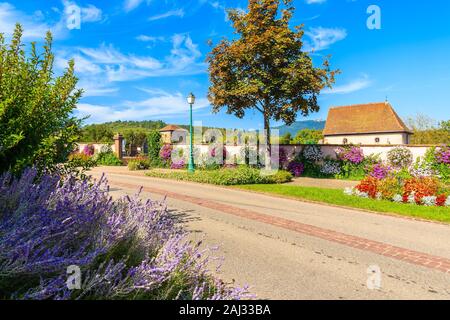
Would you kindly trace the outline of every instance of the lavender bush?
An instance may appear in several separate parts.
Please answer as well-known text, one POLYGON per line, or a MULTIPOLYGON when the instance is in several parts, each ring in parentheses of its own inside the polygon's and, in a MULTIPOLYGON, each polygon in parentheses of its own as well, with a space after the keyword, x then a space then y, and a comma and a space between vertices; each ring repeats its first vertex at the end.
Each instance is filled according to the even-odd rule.
POLYGON ((184 231, 177 226, 162 203, 140 200, 138 195, 113 201, 108 194, 107 182, 104 178, 93 184, 88 181, 80 181, 70 177, 64 179, 51 175, 44 175, 36 182, 36 171, 30 168, 17 180, 9 174, 3 175, 0 179, 0 299, 238 299, 247 295, 246 289, 232 288, 210 275, 207 270, 208 258, 206 251, 186 240, 184 231), (66 284, 67 268, 72 265, 80 266, 82 285, 80 290, 69 290, 66 284))

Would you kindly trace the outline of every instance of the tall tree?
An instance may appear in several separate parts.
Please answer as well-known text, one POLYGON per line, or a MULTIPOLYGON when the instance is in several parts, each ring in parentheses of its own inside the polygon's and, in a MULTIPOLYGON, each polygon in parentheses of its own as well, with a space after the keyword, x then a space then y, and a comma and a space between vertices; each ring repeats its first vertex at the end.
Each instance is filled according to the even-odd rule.
POLYGON ((31 44, 30 53, 26 54, 21 40, 23 31, 21 26, 17 23, 10 45, 5 44, 4 36, 0 33, 0 172, 11 170, 16 173, 20 173, 24 168, 33 165, 48 169, 55 168, 58 164, 67 160, 68 155, 73 149, 79 133, 80 121, 73 116, 73 112, 83 91, 75 90, 77 79, 74 74, 74 62, 70 61, 66 70, 60 77, 55 77, 53 71, 52 35, 48 32, 42 54, 37 51, 35 43, 31 44))
POLYGON ((250 0, 247 13, 237 10, 229 10, 228 14, 238 37, 233 40, 224 39, 212 49, 207 58, 211 84, 208 97, 213 107, 213 112, 217 112, 226 107, 228 114, 233 114, 240 118, 244 117, 247 110, 256 110, 263 115, 266 143, 266 168, 269 164, 271 151, 270 142, 270 120, 283 121, 288 125, 295 123, 298 112, 304 116, 319 110, 317 98, 323 88, 333 85, 335 73, 339 72, 330 70, 329 60, 325 59, 321 68, 315 67, 309 53, 303 51, 303 25, 291 29, 289 24, 294 12, 292 0, 250 0))

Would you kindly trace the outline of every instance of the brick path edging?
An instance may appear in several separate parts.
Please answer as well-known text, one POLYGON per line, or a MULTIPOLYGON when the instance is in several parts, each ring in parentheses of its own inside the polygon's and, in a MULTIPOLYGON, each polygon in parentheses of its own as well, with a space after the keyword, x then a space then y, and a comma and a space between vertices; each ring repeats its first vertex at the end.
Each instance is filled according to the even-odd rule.
MULTIPOLYGON (((195 204, 207 208, 227 213, 236 216, 279 227, 314 237, 344 245, 350 247, 371 252, 377 254, 442 272, 450 274, 450 259, 432 255, 384 243, 323 228, 261 213, 220 203, 215 201, 208 200, 156 188, 142 187, 143 191, 167 196, 167 197, 195 204)), ((135 189, 137 185, 117 182, 113 182, 112 185, 135 189)))

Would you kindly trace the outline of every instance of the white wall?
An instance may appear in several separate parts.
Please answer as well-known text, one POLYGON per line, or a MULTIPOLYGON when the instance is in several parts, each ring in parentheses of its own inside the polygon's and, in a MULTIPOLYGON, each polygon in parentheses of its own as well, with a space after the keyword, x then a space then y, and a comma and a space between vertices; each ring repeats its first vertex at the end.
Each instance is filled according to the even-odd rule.
POLYGON ((324 141, 325 144, 343 144, 345 139, 347 139, 347 144, 364 144, 369 145, 376 144, 385 145, 392 144, 396 145, 401 144, 408 144, 408 134, 404 133, 392 133, 388 134, 371 134, 349 135, 325 136, 324 141), (376 138, 379 138, 379 143, 376 142, 376 138))
MULTIPOLYGON (((419 146, 409 145, 382 145, 378 146, 374 145, 362 145, 361 147, 365 155, 379 154, 382 160, 387 160, 387 153, 394 148, 399 146, 407 148, 411 150, 415 161, 418 157, 422 157, 430 146, 418 145, 419 146)), ((304 145, 283 145, 279 147, 282 148, 288 153, 289 158, 293 158, 303 150, 304 145)), ((335 149, 341 145, 337 145, 325 144, 320 146, 324 155, 327 156, 335 157, 335 149)), ((239 157, 242 146, 232 146, 228 145, 226 148, 230 158, 231 158, 235 155, 239 157)), ((200 149, 201 154, 207 154, 208 150, 208 144, 199 144, 193 147, 200 149)), ((176 145, 175 148, 182 148, 187 155, 189 151, 189 145, 176 145)), ((101 148, 108 144, 93 144, 96 152, 99 152, 101 148)), ((78 145, 81 153, 86 143, 80 143, 78 145)), ((115 152, 115 146, 111 144, 112 151, 115 152)))

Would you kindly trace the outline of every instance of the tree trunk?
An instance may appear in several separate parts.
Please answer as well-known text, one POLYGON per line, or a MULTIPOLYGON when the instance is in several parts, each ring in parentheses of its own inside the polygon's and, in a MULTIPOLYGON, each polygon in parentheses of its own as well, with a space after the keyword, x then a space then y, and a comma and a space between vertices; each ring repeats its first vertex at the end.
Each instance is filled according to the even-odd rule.
POLYGON ((271 153, 270 134, 271 136, 270 127, 270 119, 268 115, 264 113, 264 126, 265 146, 265 169, 270 171, 271 167, 271 153))

